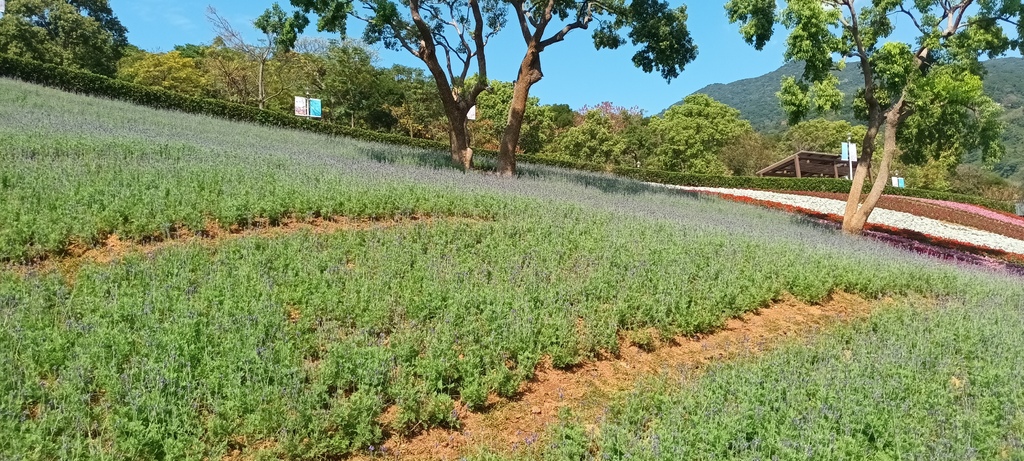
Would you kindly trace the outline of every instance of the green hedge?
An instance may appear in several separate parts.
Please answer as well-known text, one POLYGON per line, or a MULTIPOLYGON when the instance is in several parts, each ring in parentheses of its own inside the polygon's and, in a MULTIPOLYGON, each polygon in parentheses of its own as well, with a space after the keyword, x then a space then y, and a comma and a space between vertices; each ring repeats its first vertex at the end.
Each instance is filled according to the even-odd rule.
MULTIPOLYGON (((216 99, 196 98, 158 88, 140 85, 85 72, 0 54, 0 77, 6 77, 77 93, 120 100, 157 109, 174 110, 269 126, 289 128, 380 143, 402 145, 448 152, 449 144, 441 142, 407 137, 400 135, 352 128, 303 118, 279 112, 269 111, 216 99)), ((667 184, 688 186, 847 193, 850 183, 846 180, 815 178, 772 178, 698 175, 664 171, 619 167, 608 168, 602 165, 531 155, 519 155, 518 160, 525 162, 588 171, 607 172, 637 180, 667 184)), ((976 197, 925 190, 886 187, 886 194, 962 202, 1009 212, 1014 212, 1014 204, 976 197)), ((497 152, 477 148, 475 152, 479 156, 495 158, 497 152)))

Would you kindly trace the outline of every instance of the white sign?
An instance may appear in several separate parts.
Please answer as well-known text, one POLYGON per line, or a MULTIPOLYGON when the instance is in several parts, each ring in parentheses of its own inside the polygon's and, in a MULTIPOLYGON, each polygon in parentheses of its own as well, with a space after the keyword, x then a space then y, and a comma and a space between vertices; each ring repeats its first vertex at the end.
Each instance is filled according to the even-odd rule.
POLYGON ((305 97, 297 96, 293 99, 295 99, 295 116, 309 117, 309 112, 308 102, 305 97))
POLYGON ((849 147, 849 158, 851 162, 857 162, 857 149, 856 144, 850 142, 849 147))
POLYGON ((468 121, 469 120, 476 120, 477 118, 477 109, 476 104, 469 109, 467 116, 468 121))
POLYGON ((894 176, 891 179, 893 188, 894 187, 899 187, 899 178, 894 176))

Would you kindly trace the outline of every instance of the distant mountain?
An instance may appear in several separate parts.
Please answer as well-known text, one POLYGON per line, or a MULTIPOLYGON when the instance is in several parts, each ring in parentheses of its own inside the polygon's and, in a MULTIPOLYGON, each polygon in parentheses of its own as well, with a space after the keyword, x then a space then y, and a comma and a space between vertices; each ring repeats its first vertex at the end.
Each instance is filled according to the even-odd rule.
MULTIPOLYGON (((987 94, 1006 109, 1004 142, 1008 151, 1002 161, 994 167, 1003 177, 1012 177, 1019 182, 1024 180, 1024 58, 1011 57, 986 61, 984 65, 987 71, 984 82, 987 94)), ((759 131, 766 133, 780 132, 786 129, 786 117, 779 104, 776 94, 784 77, 801 75, 803 68, 803 63, 788 63, 773 72, 754 78, 746 79, 726 84, 712 84, 694 92, 706 94, 719 101, 737 109, 759 131)), ((837 73, 840 81, 840 89, 846 95, 849 102, 855 92, 862 84, 862 77, 857 66, 854 64, 837 73)), ((852 111, 847 103, 844 111, 832 117, 853 121, 852 111)))

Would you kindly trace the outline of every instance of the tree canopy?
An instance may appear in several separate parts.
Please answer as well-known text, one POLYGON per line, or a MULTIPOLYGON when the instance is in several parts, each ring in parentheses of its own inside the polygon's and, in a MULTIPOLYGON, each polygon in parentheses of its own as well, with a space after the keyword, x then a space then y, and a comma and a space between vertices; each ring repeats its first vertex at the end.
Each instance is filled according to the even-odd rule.
POLYGON ((659 160, 663 169, 702 174, 724 174, 726 169, 717 156, 719 150, 733 142, 742 135, 753 131, 749 122, 740 118, 740 112, 703 94, 694 94, 685 98, 682 104, 672 106, 661 117, 653 117, 650 122, 650 129, 655 145, 655 154, 659 160))
POLYGON ((117 77, 124 80, 139 84, 159 87, 191 96, 205 96, 208 84, 205 76, 198 67, 194 59, 186 57, 176 50, 166 53, 154 54, 142 52, 136 56, 126 57, 117 72, 117 77))
POLYGON ((106 0, 7 0, 7 12, 0 19, 0 52, 47 63, 81 69, 108 76, 113 76, 128 44, 126 36, 127 30, 113 13, 106 0))

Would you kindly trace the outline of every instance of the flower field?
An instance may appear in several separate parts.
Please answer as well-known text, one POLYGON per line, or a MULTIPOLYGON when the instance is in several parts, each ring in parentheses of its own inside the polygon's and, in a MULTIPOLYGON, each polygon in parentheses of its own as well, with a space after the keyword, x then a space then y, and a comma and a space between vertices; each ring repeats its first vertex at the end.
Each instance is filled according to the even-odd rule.
MULTIPOLYGON (((1020 217, 974 205, 954 202, 897 196, 881 196, 878 206, 884 209, 908 213, 974 228, 1002 235, 1024 241, 1024 217, 1020 217)), ((841 194, 810 192, 791 192, 792 195, 804 195, 845 201, 846 197, 841 194)))
POLYGON ((1020 456, 1020 377, 1021 291, 992 294, 1020 280, 972 267, 964 267, 839 233, 785 213, 594 174, 527 165, 515 180, 449 169, 443 154, 233 123, 66 94, 8 80, 0 82, 0 328, 0 453, 4 459, 216 459, 224 457, 322 459, 364 454, 381 442, 435 428, 459 428, 467 411, 486 412, 489 399, 514 399, 542 361, 566 369, 617 350, 624 333, 652 329, 665 338, 708 333, 733 317, 768 306, 786 294, 815 303, 840 290, 867 298, 939 299, 945 308, 901 308, 840 330, 809 346, 793 346, 754 360, 725 364, 690 377, 672 377, 635 391, 653 399, 612 405, 598 436, 567 416, 536 448, 493 456, 584 458, 754 457, 766 453, 792 458, 830 448, 828 434, 850 432, 845 458, 877 453, 961 454, 1020 456), (389 225, 244 235, 222 240, 217 235, 286 223, 339 218, 389 225), (133 242, 141 248, 108 261, 76 259, 77 248, 101 247, 110 240, 133 242), (790 451, 755 451, 798 439, 804 444, 790 451), (848 419, 817 420, 822 404, 848 419), (916 438, 893 441, 887 436, 898 429, 916 438), (895 418, 892 408, 905 409, 913 418, 895 418), (948 451, 922 451, 917 442, 930 444, 948 451))

